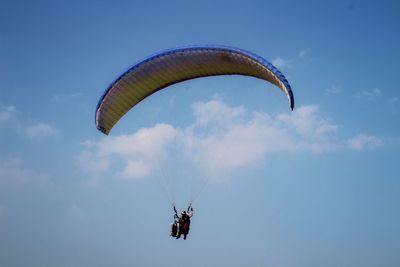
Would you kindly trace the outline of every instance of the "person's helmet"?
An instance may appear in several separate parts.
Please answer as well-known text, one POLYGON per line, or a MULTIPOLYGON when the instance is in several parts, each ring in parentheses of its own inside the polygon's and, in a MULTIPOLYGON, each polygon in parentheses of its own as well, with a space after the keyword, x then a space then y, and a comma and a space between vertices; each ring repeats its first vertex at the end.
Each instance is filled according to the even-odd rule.
POLYGON ((186 211, 183 210, 181 213, 182 215, 186 215, 186 211))

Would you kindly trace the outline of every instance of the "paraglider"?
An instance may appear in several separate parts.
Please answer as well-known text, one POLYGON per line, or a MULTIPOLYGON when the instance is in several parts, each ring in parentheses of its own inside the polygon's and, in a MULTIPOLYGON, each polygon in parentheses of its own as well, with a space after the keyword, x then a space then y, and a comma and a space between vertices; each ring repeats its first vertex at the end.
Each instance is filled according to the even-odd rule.
POLYGON ((241 75, 250 76, 265 80, 277 86, 288 97, 290 109, 294 109, 294 97, 289 83, 281 72, 265 59, 252 53, 242 49, 224 46, 190 46, 186 47, 168 50, 150 57, 142 61, 130 68, 120 76, 109 86, 100 99, 96 109, 95 121, 97 129, 108 135, 113 127, 121 118, 125 114, 132 108, 141 101, 152 94, 173 84, 196 78, 221 75, 241 75))
MULTIPOLYGON (((158 91, 166 88, 171 85, 192 79, 211 76, 224 75, 240 75, 249 76, 264 80, 278 87, 286 96, 289 102, 289 106, 293 111, 294 105, 294 99, 290 84, 281 72, 265 59, 255 54, 242 49, 226 46, 208 45, 206 46, 190 46, 168 50, 149 57, 133 66, 121 75, 109 86, 101 97, 96 108, 95 121, 97 129, 107 135, 121 118, 131 109, 141 101, 158 91)), ((190 218, 194 215, 191 206, 179 216, 173 203, 176 221, 171 226, 171 236, 178 238, 184 234, 184 240, 189 232, 190 218)))

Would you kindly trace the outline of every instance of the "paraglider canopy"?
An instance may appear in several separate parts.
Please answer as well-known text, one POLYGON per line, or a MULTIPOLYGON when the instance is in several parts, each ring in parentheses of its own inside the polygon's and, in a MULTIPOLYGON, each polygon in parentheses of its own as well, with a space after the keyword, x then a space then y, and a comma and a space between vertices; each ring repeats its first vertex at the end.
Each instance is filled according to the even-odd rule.
POLYGON ((283 91, 288 98, 290 108, 293 109, 294 105, 294 100, 292 91, 289 83, 281 72, 268 61, 257 55, 242 49, 224 46, 207 45, 209 46, 190 46, 168 50, 150 57, 140 62, 129 69, 113 82, 104 93, 99 102, 96 111, 96 127, 107 136, 115 124, 120 120, 122 116, 143 99, 158 91, 176 83, 191 79, 210 76, 223 75, 244 75, 259 78, 267 81, 275 85, 283 91))

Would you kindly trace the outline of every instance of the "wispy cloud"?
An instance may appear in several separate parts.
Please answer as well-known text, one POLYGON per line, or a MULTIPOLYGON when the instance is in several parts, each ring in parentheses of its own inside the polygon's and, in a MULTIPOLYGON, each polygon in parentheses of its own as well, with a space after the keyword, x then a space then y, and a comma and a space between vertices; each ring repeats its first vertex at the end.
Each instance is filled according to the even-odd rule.
POLYGON ((380 89, 376 88, 374 88, 374 89, 362 91, 355 94, 356 99, 357 98, 370 100, 374 100, 380 96, 381 96, 382 92, 380 89))
POLYGON ((289 60, 278 57, 278 58, 273 59, 271 62, 275 67, 279 69, 283 69, 292 67, 292 63, 291 60, 289 60))
POLYGON ((306 48, 301 50, 300 51, 298 55, 301 59, 304 59, 309 53, 310 52, 310 48, 306 48))
POLYGON ((277 57, 272 60, 271 61, 272 64, 279 69, 286 69, 291 68, 296 64, 300 62, 305 60, 308 56, 311 50, 310 48, 306 48, 301 50, 296 55, 290 58, 287 58, 277 57))
POLYGON ((47 181, 48 179, 47 175, 36 171, 25 168, 23 162, 20 158, 11 158, 11 159, 0 161, 0 183, 5 183, 18 185, 32 182, 43 183, 47 181))
POLYGON ((383 91, 377 88, 373 89, 359 92, 354 95, 354 97, 360 99, 377 103, 383 105, 387 108, 394 114, 398 112, 400 104, 400 99, 396 96, 389 96, 384 94, 383 91))
POLYGON ((30 138, 35 139, 39 139, 43 138, 57 135, 58 131, 54 128, 48 124, 44 123, 38 123, 26 127, 25 130, 25 134, 30 138))
POLYGON ((0 124, 9 121, 13 118, 13 128, 18 130, 21 134, 32 139, 42 139, 48 137, 55 136, 58 134, 58 130, 52 126, 47 123, 40 122, 36 123, 27 123, 25 118, 21 117, 21 112, 19 112, 17 117, 17 111, 15 107, 11 105, 7 106, 0 106, 0 124))
POLYGON ((84 169, 86 171, 94 174, 103 172, 107 170, 110 164, 110 160, 106 158, 98 156, 94 152, 86 150, 83 150, 79 155, 77 159, 79 164, 83 170, 84 169))
POLYGON ((354 137, 347 140, 347 145, 350 149, 354 150, 373 149, 383 146, 383 141, 379 138, 375 136, 364 134, 359 134, 355 136, 354 137))
POLYGON ((392 112, 393 113, 397 113, 399 108, 400 102, 399 98, 397 97, 391 97, 387 102, 392 112))
POLYGON ((15 112, 15 107, 11 105, 9 106, 0 106, 0 123, 3 123, 11 119, 15 112))
POLYGON ((342 90, 340 86, 333 85, 330 87, 325 89, 325 95, 329 96, 333 95, 337 95, 337 94, 341 93, 342 90))

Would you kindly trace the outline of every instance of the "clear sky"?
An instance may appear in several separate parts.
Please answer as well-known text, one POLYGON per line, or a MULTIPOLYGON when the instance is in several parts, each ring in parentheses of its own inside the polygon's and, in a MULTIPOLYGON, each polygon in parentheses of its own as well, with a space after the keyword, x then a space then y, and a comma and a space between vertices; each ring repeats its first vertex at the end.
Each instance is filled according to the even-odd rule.
POLYGON ((230 266, 328 266, 400 266, 400 260, 400 124, 400 96, 398 83, 400 51, 400 5, 398 1, 248 1, 40 1, 0 0, 0 266, 230 266), (98 100, 110 83, 128 68, 146 57, 162 50, 192 44, 224 44, 249 50, 269 60, 284 73, 293 87, 296 103, 293 113, 288 107, 287 99, 280 91, 264 81, 238 76, 197 79, 172 86, 145 100, 123 118, 107 138, 95 128, 94 113, 98 100), (168 236, 172 213, 163 182, 168 185, 179 209, 185 208, 191 192, 196 192, 206 179, 208 183, 194 203, 195 214, 188 240, 173 240, 168 236))

